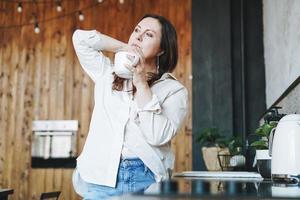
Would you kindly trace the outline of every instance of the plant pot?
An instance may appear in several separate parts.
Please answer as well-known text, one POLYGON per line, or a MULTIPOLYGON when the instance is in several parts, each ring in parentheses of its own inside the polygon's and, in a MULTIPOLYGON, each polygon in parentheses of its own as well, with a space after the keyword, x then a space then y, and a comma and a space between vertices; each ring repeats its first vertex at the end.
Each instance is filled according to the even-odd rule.
POLYGON ((222 169, 223 167, 223 170, 228 170, 232 169, 227 166, 229 166, 230 154, 229 150, 228 148, 212 147, 202 147, 202 149, 201 149, 204 162, 206 167, 208 171, 222 171, 222 169), (218 155, 223 155, 218 157, 218 155), (229 156, 224 156, 227 155, 229 156), (222 164, 222 167, 221 166, 222 164))
POLYGON ((271 178, 271 157, 269 155, 269 150, 256 150, 256 154, 257 166, 258 171, 264 179, 265 178, 271 178))

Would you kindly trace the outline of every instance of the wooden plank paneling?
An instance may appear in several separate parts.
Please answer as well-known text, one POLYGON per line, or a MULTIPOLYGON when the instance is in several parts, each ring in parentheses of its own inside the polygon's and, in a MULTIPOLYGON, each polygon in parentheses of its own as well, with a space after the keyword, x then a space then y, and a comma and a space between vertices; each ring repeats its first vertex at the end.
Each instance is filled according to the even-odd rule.
MULTIPOLYGON (((2 131, 3 133, 3 124, 2 115, 0 115, 0 181, 0 188, 4 187, 3 186, 3 181, 2 183, 3 175, 4 167, 3 169, 4 163, 4 158, 5 154, 4 152, 5 146, 3 140, 4 142, 4 134, 1 134, 2 131)), ((2 65, 2 51, 0 51, 0 88, 0 111, 3 111, 1 110, 2 106, 1 105, 3 104, 2 101, 3 97, 2 99, 3 94, 2 87, 1 88, 3 81, 3 76, 4 78, 2 71, 3 66, 2 65)), ((3 2, 0 2, 0 9, 2 10, 4 9, 4 5, 3 2)), ((0 18, 0 24, 4 24, 4 18, 0 18)), ((2 38, 4 37, 3 32, 2 30, 0 33, 0 38, 2 38)), ((0 43, 0 48, 3 48, 2 40, 0 43)))
MULTIPOLYGON (((86 138, 93 107, 93 84, 89 77, 84 73, 80 66, 72 45, 72 34, 76 28, 94 29, 126 42, 139 19, 146 13, 154 13, 166 16, 175 26, 178 34, 179 48, 179 62, 174 74, 189 89, 190 101, 189 114, 182 128, 172 143, 176 158, 175 171, 190 170, 192 166, 191 150, 192 146, 191 137, 191 82, 190 78, 191 72, 191 0, 184 1, 180 0, 126 0, 122 5, 116 0, 104 0, 103 3, 97 5, 90 9, 82 11, 86 19, 82 22, 78 20, 78 13, 39 24, 41 30, 40 34, 34 34, 33 25, 25 26, 20 28, 0 29, 0 176, 0 187, 11 187, 16 189, 12 199, 38 199, 42 192, 58 190, 62 191, 61 199, 80 199, 75 193, 71 183, 72 169, 32 169, 30 165, 31 143, 31 120, 58 119, 78 119, 80 123, 77 140, 77 150, 81 152, 86 138)), ((55 2, 35 5, 29 3, 23 4, 23 13, 17 13, 16 9, 17 3, 0 1, 0 8, 6 11, 0 13, 0 26, 32 22, 32 12, 36 12, 39 20, 46 20, 53 17, 66 14, 96 3, 94 0, 75 0, 73 1, 62 1, 63 9, 61 13, 56 12, 55 2)), ((108 53, 107 55, 112 58, 114 54, 108 53)))
MULTIPOLYGON (((0 31, 0 38, 4 38, 0 40, 0 114, 0 165, 0 187, 4 187, 7 183, 4 183, 4 174, 6 171, 5 165, 6 153, 6 134, 4 134, 6 130, 7 122, 7 111, 5 110, 6 100, 6 94, 4 90, 6 85, 6 78, 5 71, 8 67, 5 67, 4 55, 4 51, 6 43, 4 31, 0 31)), ((8 5, 3 2, 0 2, 1 10, 6 10, 8 5)), ((0 18, 0 23, 2 24, 6 24, 7 18, 1 17, 0 18)), ((7 14, 7 11, 2 14, 7 14)))

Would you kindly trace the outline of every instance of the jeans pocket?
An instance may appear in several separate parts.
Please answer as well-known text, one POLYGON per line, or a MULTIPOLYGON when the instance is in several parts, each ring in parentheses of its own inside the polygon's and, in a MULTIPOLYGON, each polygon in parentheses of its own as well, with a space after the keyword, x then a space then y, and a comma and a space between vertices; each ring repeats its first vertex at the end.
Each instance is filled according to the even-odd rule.
POLYGON ((155 181, 155 176, 153 172, 146 166, 145 167, 145 175, 151 179, 155 181))

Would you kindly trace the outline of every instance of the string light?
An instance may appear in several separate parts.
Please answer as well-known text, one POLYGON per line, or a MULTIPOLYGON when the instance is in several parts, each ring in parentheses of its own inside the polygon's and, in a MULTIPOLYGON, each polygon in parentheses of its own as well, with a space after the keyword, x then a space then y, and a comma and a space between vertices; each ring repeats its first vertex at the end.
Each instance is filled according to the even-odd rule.
POLYGON ((102 3, 104 1, 102 0, 97 0, 98 3, 102 3))
POLYGON ((82 12, 80 10, 79 13, 79 19, 80 21, 84 21, 84 16, 82 12))
POLYGON ((58 0, 56 1, 57 7, 56 8, 57 12, 61 12, 62 10, 62 8, 60 0, 58 0))
POLYGON ((119 0, 120 5, 121 4, 125 4, 124 3, 125 0, 119 0))
POLYGON ((34 15, 34 22, 35 20, 34 27, 34 31, 37 35, 38 34, 40 33, 40 30, 38 22, 36 15, 34 15))
POLYGON ((19 1, 17 9, 18 13, 21 13, 22 11, 22 3, 20 2, 19 1))
MULTIPOLYGON (((39 0, 34 3, 41 4, 51 4, 55 1, 53 0, 39 0)), ((1 1, 8 3, 17 3, 21 0, 0 0, 1 1)), ((27 4, 25 3, 32 4, 34 0, 22 0, 22 3, 27 4)), ((75 0, 65 0, 63 1, 68 1, 72 2, 75 0)))
MULTIPOLYGON (((42 23, 46 23, 55 20, 63 18, 70 16, 78 15, 78 19, 81 21, 82 21, 86 18, 85 17, 82 12, 89 9, 99 6, 99 0, 96 1, 96 2, 85 7, 80 9, 81 10, 75 10, 71 12, 62 14, 52 17, 45 19, 43 19, 38 21, 36 16, 35 13, 32 15, 35 15, 34 22, 27 22, 20 24, 2 25, 0 23, 0 32, 2 28, 3 29, 18 28, 25 26, 34 26, 34 31, 35 33, 39 33, 40 31, 40 27, 38 26, 42 23)), ((25 3, 42 3, 42 1, 31 0, 30 2, 28 1, 22 1, 23 5, 25 3)), ((20 3, 20 0, 16 1, 17 0, 10 0, 6 2, 13 3, 20 3)), ((43 3, 49 3, 49 1, 43 1, 43 3)), ((63 0, 66 1, 70 1, 68 0, 63 0)), ((51 0, 52 2, 54 1, 52 0, 51 0)), ((2 0, 5 1, 7 0, 2 0)), ((75 0, 71 0, 73 1, 75 0)))
POLYGON ((40 29, 38 23, 36 23, 34 28, 34 32, 37 34, 41 33, 40 32, 40 29))

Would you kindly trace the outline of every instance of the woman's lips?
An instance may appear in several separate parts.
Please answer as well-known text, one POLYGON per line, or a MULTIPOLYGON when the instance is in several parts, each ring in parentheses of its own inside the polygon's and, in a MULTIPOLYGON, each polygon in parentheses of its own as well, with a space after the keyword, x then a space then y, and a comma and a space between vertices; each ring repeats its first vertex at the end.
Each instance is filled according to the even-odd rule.
POLYGON ((132 44, 132 46, 136 47, 140 49, 142 48, 136 44, 132 44))

